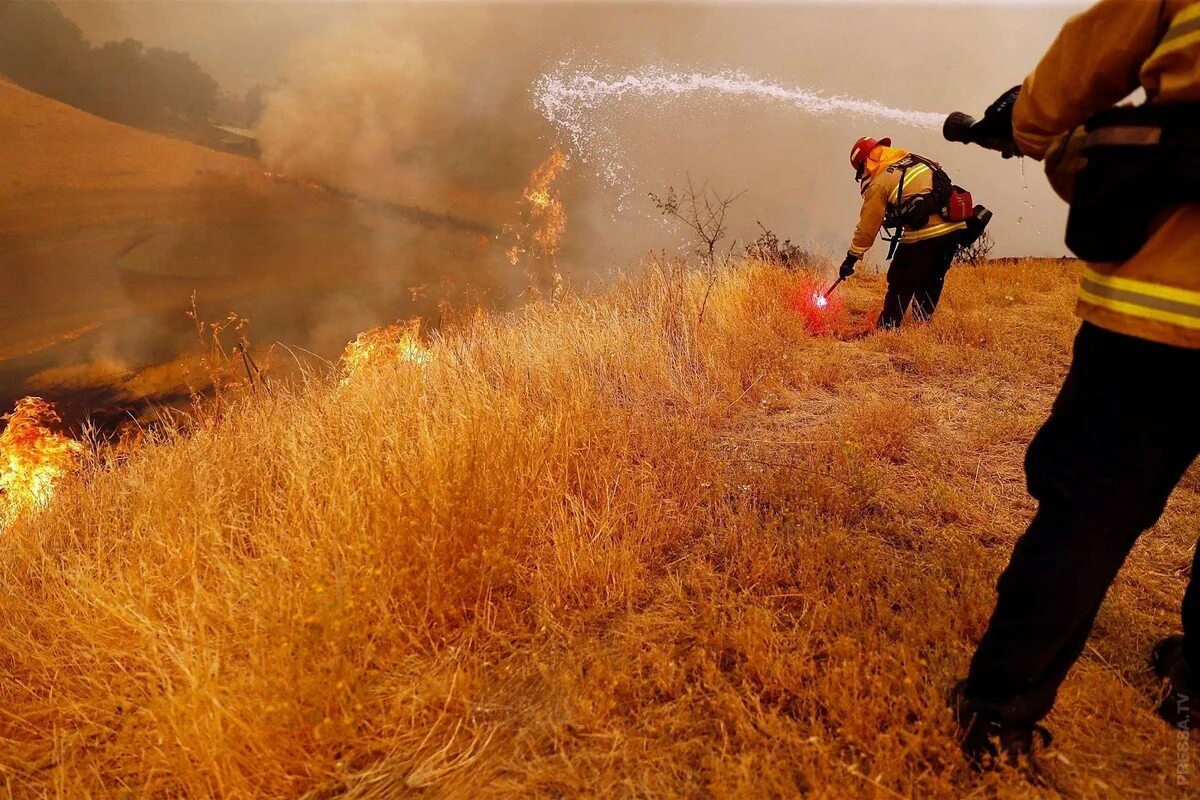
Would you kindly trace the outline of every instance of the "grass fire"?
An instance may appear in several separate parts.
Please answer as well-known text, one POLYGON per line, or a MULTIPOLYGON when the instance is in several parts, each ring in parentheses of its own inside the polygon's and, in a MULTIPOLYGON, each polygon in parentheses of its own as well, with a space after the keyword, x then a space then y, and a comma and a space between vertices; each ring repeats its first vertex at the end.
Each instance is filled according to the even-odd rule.
POLYGON ((0 542, 0 786, 10 798, 873 798, 1187 798, 1199 790, 1200 422, 1200 213, 1186 191, 1196 160, 1200 0, 1104 1, 1083 11, 1036 3, 1021 11, 892 3, 869 18, 848 3, 738 5, 142 3, 0 2, 0 542))
POLYGON ((78 466, 82 446, 78 441, 51 430, 60 420, 50 403, 38 397, 25 397, 17 402, 13 411, 5 415, 6 426, 0 436, 0 529, 20 517, 48 506, 53 497, 57 483, 78 466))
POLYGON ((554 184, 560 172, 568 167, 568 157, 556 147, 545 161, 534 170, 522 192, 523 204, 522 223, 510 226, 507 233, 513 242, 504 253, 512 266, 517 267, 527 258, 530 262, 529 268, 536 279, 545 282, 554 271, 561 238, 566 226, 566 216, 562 201, 554 184))
POLYGON ((405 323, 372 329, 361 334, 352 342, 348 344, 342 357, 345 370, 350 376, 387 363, 401 362, 422 365, 427 364, 431 358, 431 350, 420 340, 420 319, 405 323))

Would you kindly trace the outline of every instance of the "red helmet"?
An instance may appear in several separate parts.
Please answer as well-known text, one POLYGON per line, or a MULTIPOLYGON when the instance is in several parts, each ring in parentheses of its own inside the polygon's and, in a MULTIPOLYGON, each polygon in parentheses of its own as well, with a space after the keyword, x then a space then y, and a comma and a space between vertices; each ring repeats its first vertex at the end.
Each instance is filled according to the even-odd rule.
POLYGON ((877 141, 870 137, 862 137, 856 141, 850 152, 850 163, 857 173, 861 173, 872 151, 878 146, 890 146, 892 142, 890 138, 884 138, 877 141))

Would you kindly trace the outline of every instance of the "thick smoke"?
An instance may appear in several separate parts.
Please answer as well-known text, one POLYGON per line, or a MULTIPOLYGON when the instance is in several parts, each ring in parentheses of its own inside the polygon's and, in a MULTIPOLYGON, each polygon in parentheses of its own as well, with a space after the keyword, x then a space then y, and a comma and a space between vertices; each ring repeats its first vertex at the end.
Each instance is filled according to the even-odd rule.
POLYGON ((432 23, 427 15, 415 14, 398 18, 385 8, 372 23, 337 29, 300 44, 287 56, 278 88, 268 95, 258 131, 266 168, 312 179, 359 195, 418 207, 475 222, 495 232, 513 220, 523 185, 531 170, 550 152, 549 130, 532 112, 528 82, 539 66, 535 50, 511 52, 498 37, 492 14, 465 8, 460 24, 447 29, 432 23))
MULTIPOLYGON (((524 183, 556 146, 573 144, 538 112, 532 90, 541 76, 558 74, 562 65, 601 64, 615 75, 642 75, 650 68, 716 76, 737 72, 802 95, 842 95, 899 108, 977 111, 1031 67, 1069 10, 887 5, 880 6, 763 4, 747 8, 699 4, 444 4, 184 2, 67 2, 61 7, 96 41, 129 36, 188 53, 227 90, 239 95, 258 84, 271 87, 258 128, 265 169, 289 177, 264 181, 256 165, 246 185, 171 190, 169 209, 158 201, 135 230, 97 230, 60 243, 79 259, 70 296, 103 296, 112 315, 51 363, 12 365, 7 377, 44 371, 38 388, 57 382, 85 386, 111 372, 126 370, 118 396, 137 393, 131 376, 146 365, 195 355, 194 338, 182 314, 194 289, 204 317, 215 320, 232 310, 250 318, 253 343, 283 342, 333 359, 358 331, 418 314, 436 323, 442 306, 474 298, 493 308, 520 303, 529 271, 505 259, 504 227, 521 223, 524 183), (335 191, 305 187, 309 179, 335 191)), ((1013 163, 941 141, 939 134, 853 114, 808 115, 802 108, 697 92, 688 102, 630 95, 597 103, 588 116, 618 149, 632 188, 619 198, 602 179, 605 165, 577 151, 557 184, 568 216, 557 268, 578 288, 601 280, 609 270, 627 266, 648 249, 683 247, 682 238, 662 225, 645 195, 692 178, 724 192, 745 192, 730 215, 730 233, 743 242, 757 235, 757 222, 821 251, 843 250, 859 204, 846 160, 849 143, 862 134, 891 135, 904 147, 938 158, 996 214, 998 254, 1058 254, 1063 212, 1030 165, 1028 182, 1013 163)), ((45 316, 79 323, 79 303, 68 310, 46 308, 45 316)), ((126 170, 106 151, 89 160, 126 170)), ((24 312, 32 306, 28 292, 9 301, 24 312)), ((127 201, 112 187, 114 209, 127 201)), ((68 264, 57 250, 46 263, 68 264)))
POLYGON ((448 185, 437 178, 442 170, 437 162, 454 127, 459 89, 444 70, 431 63, 422 45, 408 37, 379 31, 341 31, 300 46, 288 60, 284 85, 267 95, 264 112, 257 129, 264 163, 268 169, 306 177, 359 194, 390 201, 439 206, 446 205, 448 185))

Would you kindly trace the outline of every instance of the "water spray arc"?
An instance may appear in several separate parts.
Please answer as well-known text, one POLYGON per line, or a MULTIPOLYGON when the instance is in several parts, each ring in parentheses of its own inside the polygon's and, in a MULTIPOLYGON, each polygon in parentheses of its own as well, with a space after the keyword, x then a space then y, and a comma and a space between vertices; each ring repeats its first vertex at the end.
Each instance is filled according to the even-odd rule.
POLYGON ((810 116, 843 115, 863 119, 883 120, 921 130, 936 131, 941 129, 946 114, 896 108, 874 101, 838 95, 827 95, 813 89, 791 88, 737 72, 706 73, 673 71, 654 66, 624 74, 579 72, 564 64, 558 71, 541 76, 533 88, 536 106, 543 116, 570 139, 573 151, 583 161, 602 159, 602 163, 594 165, 611 186, 622 182, 621 167, 614 148, 601 142, 605 128, 594 121, 593 114, 602 106, 617 100, 638 98, 664 101, 707 95, 763 101, 790 106, 810 116))

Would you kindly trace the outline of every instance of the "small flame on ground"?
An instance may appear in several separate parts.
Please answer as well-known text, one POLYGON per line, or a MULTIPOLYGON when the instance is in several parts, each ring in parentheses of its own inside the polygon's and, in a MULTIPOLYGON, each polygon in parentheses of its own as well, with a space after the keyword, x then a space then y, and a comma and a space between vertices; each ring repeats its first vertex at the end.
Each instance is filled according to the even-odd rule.
POLYGON ((359 334, 354 341, 348 344, 342 357, 345 372, 349 376, 386 363, 402 362, 424 366, 432 360, 432 352, 420 339, 420 319, 415 319, 383 327, 377 327, 359 334))
POLYGON ((0 526, 6 526, 22 514, 46 506, 50 501, 59 480, 77 467, 82 444, 66 436, 53 432, 49 427, 62 421, 51 404, 39 397, 26 397, 17 401, 13 412, 6 415, 7 425, 0 435, 0 526))
POLYGON ((330 193, 331 191, 330 187, 309 179, 292 177, 280 172, 276 172, 268 170, 263 170, 263 176, 271 180, 291 184, 295 186, 302 186, 315 192, 330 193))
POLYGON ((814 305, 819 308, 825 308, 828 304, 828 299, 823 294, 819 293, 813 293, 813 299, 814 305))

